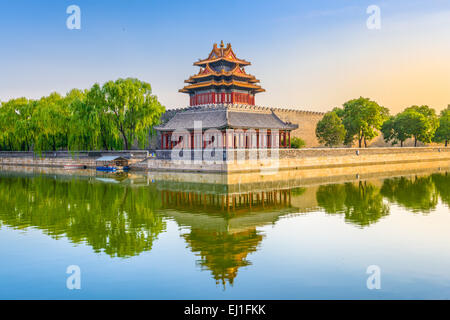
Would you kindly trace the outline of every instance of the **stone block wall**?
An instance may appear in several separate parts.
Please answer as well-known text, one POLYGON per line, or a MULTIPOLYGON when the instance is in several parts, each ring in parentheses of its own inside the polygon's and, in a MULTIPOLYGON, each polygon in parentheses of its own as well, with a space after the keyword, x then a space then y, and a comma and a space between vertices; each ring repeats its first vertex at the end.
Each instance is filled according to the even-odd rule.
POLYGON ((298 125, 298 129, 294 130, 291 135, 294 137, 298 137, 303 139, 306 143, 306 148, 311 148, 320 146, 315 134, 316 124, 324 117, 324 113, 291 109, 274 108, 273 111, 280 119, 286 122, 290 122, 298 125))
POLYGON ((126 156, 130 158, 129 161, 130 165, 133 165, 144 160, 148 157, 148 151, 141 151, 135 150, 133 151, 85 151, 73 153, 67 151, 45 152, 39 155, 32 152, 0 152, 0 165, 17 166, 53 167, 55 168, 62 167, 66 165, 83 165, 89 168, 96 168, 96 159, 102 156, 126 156))
POLYGON ((368 148, 364 149, 346 148, 283 149, 275 150, 266 153, 257 153, 257 150, 227 150, 227 161, 173 161, 169 159, 148 159, 133 168, 150 171, 175 171, 218 172, 234 173, 239 172, 257 172, 263 170, 274 170, 278 171, 289 170, 321 169, 360 166, 370 166, 386 164, 400 164, 440 161, 450 161, 450 148, 432 147, 421 147, 417 148, 368 148), (237 156, 238 152, 245 156, 237 156), (257 157, 250 156, 251 153, 257 157))

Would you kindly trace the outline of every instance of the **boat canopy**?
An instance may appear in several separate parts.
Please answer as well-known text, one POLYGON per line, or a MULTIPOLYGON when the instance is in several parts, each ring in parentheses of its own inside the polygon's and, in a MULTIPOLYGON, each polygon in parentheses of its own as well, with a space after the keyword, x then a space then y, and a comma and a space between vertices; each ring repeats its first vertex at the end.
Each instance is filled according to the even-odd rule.
POLYGON ((108 161, 123 160, 128 161, 128 159, 124 157, 118 156, 103 156, 95 160, 98 161, 108 161))

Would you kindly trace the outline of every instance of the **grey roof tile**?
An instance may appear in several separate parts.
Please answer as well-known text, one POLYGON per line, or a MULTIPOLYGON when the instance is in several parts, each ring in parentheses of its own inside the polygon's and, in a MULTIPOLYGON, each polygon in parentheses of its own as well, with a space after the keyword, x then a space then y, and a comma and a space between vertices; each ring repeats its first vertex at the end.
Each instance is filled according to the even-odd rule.
POLYGON ((156 130, 165 131, 170 131, 178 129, 194 130, 194 121, 201 121, 202 129, 215 128, 219 129, 227 127, 234 128, 274 129, 288 129, 292 130, 299 127, 294 124, 284 122, 280 119, 272 112, 267 112, 261 113, 254 109, 250 108, 244 108, 236 109, 236 106, 230 105, 218 105, 214 106, 209 106, 190 108, 177 113, 168 121, 163 125, 155 127, 156 130))

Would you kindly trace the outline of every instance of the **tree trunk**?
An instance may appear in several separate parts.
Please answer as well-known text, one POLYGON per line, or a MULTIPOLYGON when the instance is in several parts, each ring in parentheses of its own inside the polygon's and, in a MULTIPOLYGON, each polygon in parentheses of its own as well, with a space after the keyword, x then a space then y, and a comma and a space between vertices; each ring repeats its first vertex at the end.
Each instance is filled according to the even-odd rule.
POLYGON ((403 147, 403 141, 401 141, 401 147, 403 147))
POLYGON ((364 138, 364 145, 366 149, 367 147, 367 142, 365 136, 364 138))
POLYGON ((415 136, 414 141, 414 147, 417 147, 417 139, 415 136))
POLYGON ((448 145, 448 140, 445 140, 445 147, 449 146, 448 145))
POLYGON ((362 146, 362 141, 363 137, 360 137, 358 143, 359 141, 359 148, 363 147, 362 146))
POLYGON ((125 146, 125 150, 128 150, 128 139, 127 139, 125 134, 123 133, 122 133, 124 141, 125 146))

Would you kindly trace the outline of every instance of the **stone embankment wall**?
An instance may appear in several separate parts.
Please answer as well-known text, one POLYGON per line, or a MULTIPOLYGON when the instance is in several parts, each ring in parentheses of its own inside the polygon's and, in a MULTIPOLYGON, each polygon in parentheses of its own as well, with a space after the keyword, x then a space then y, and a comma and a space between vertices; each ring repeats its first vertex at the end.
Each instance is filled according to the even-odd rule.
MULTIPOLYGON (((81 152, 73 155, 68 152, 57 152, 45 153, 39 156, 31 152, 0 152, 0 165, 52 167, 62 167, 68 164, 80 164, 92 168, 96 166, 95 160, 102 155, 121 155, 130 157, 130 164, 133 170, 159 171, 237 173, 242 172, 258 172, 262 170, 275 170, 280 171, 287 170, 320 169, 388 164, 398 164, 440 161, 450 161, 450 148, 436 147, 420 147, 416 148, 368 148, 364 149, 342 148, 328 149, 324 148, 304 149, 282 149, 274 151, 274 155, 260 156, 255 160, 249 160, 250 150, 229 150, 228 153, 234 153, 233 159, 247 159, 245 160, 210 161, 183 161, 161 160, 149 158, 147 151, 81 152), (239 152, 242 157, 237 157, 239 152)), ((228 159, 232 158, 227 154, 228 159)))
MULTIPOLYGON (((368 148, 364 149, 348 148, 343 148, 327 149, 323 148, 307 149, 281 149, 276 151, 272 157, 269 152, 268 157, 260 157, 256 160, 248 160, 251 151, 247 150, 239 150, 227 151, 236 153, 232 159, 247 159, 245 160, 207 161, 179 161, 169 160, 149 159, 133 166, 135 170, 158 171, 212 172, 225 172, 229 173, 246 172, 258 172, 262 170, 287 170, 316 169, 387 164, 399 164, 419 162, 450 161, 450 148, 430 147, 420 147, 418 148, 368 148), (240 157, 236 156, 239 152, 245 155, 240 157)), ((232 158, 227 154, 228 159, 232 158)))
POLYGON ((135 151, 106 151, 84 152, 73 153, 65 151, 49 152, 45 152, 39 155, 33 152, 0 152, 0 165, 23 166, 52 167, 63 167, 66 165, 84 165, 89 168, 95 168, 96 164, 96 159, 102 156, 123 156, 130 157, 129 163, 132 165, 145 160, 148 156, 148 151, 137 150, 135 151))

